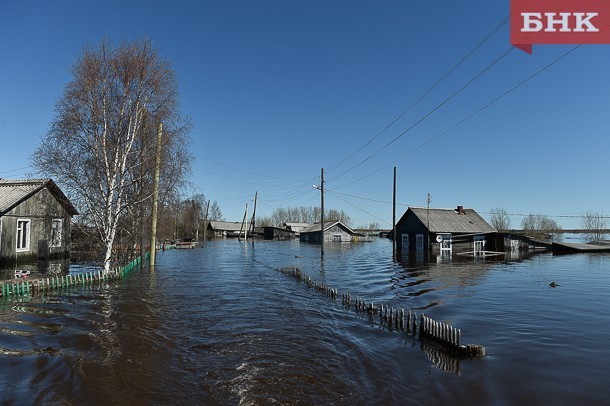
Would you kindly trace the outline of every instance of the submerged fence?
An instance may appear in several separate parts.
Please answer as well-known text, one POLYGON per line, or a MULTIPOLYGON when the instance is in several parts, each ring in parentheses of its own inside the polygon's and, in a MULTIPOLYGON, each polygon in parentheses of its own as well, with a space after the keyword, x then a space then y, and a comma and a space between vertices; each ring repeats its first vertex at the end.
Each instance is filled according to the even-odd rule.
MULTIPOLYGON (((355 297, 346 292, 342 296, 342 304, 347 308, 351 308, 360 313, 367 313, 372 316, 378 316, 380 324, 384 325, 391 329, 404 331, 412 337, 424 341, 428 344, 433 344, 440 349, 448 353, 461 357, 480 357, 485 356, 485 347, 473 344, 465 345, 461 344, 461 330, 442 322, 436 321, 422 313, 418 318, 417 312, 402 308, 396 308, 381 304, 377 306, 372 302, 366 302, 363 298, 355 297)), ((283 273, 294 277, 303 282, 309 287, 323 293, 334 300, 338 298, 338 290, 325 284, 316 283, 310 276, 304 274, 298 267, 286 267, 277 269, 283 273)))
MULTIPOLYGON (((4 281, 0 281, 0 296, 4 297, 29 295, 38 292, 51 292, 60 289, 78 286, 89 286, 98 283, 121 279, 125 277, 130 272, 141 265, 142 261, 141 257, 138 257, 123 267, 113 267, 109 271, 101 270, 86 272, 70 275, 56 275, 44 277, 31 278, 24 278, 4 281)), ((149 257, 148 251, 145 259, 149 257)))

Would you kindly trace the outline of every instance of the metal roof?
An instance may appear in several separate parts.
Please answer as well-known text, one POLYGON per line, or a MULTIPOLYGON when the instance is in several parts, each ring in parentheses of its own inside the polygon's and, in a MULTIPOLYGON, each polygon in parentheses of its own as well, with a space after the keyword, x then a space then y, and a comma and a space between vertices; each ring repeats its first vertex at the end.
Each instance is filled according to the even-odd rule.
POLYGON ((78 212, 59 188, 51 179, 10 180, 4 179, 0 179, 0 215, 4 214, 42 189, 46 187, 50 192, 65 208, 70 215, 76 215, 78 212))
POLYGON ((488 223, 473 209, 463 209, 463 214, 459 214, 457 210, 453 209, 433 209, 410 207, 409 209, 423 224, 427 226, 430 232, 437 233, 492 233, 496 232, 495 228, 488 223))
MULTIPOLYGON (((350 228, 338 220, 330 221, 324 223, 325 232, 336 225, 338 225, 344 229, 351 234, 358 234, 350 228)), ((321 223, 315 223, 301 230, 300 234, 307 233, 320 232, 321 228, 321 223)))
POLYGON ((211 221, 210 220, 209 225, 213 230, 224 231, 239 231, 242 227, 242 222, 235 222, 215 221, 211 221))

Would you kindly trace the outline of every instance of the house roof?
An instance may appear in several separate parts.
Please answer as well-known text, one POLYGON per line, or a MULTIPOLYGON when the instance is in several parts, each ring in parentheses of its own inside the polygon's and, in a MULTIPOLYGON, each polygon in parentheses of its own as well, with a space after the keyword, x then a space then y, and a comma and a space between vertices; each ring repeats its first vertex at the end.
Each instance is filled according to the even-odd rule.
POLYGON ((287 222, 283 224, 287 227, 306 227, 311 225, 310 223, 300 222, 287 222))
POLYGON ((41 190, 46 187, 49 191, 60 203, 70 215, 75 215, 79 214, 77 210, 54 182, 50 179, 11 180, 4 179, 0 179, 0 216, 9 211, 22 202, 26 200, 41 190))
MULTIPOLYGON (((353 235, 360 235, 353 230, 338 220, 334 220, 330 221, 324 223, 324 230, 326 231, 336 225, 338 225, 343 228, 349 233, 353 235)), ((314 223, 301 230, 301 234, 309 233, 320 232, 321 228, 321 223, 314 223)))
POLYGON ((463 209, 463 214, 459 214, 457 210, 453 209, 432 209, 414 207, 410 207, 407 212, 411 210, 416 217, 425 225, 428 226, 430 232, 437 233, 492 233, 496 232, 495 228, 488 223, 473 209, 463 209))
POLYGON ((211 229, 221 231, 221 230, 226 231, 240 231, 242 228, 242 222, 235 222, 215 221, 210 221, 209 226, 211 229))

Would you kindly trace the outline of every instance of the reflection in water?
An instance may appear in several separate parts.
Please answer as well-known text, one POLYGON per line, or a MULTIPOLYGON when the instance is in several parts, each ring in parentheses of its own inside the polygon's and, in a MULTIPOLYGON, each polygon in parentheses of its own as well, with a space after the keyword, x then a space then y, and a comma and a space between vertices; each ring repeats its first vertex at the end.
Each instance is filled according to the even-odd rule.
POLYGON ((430 344, 427 340, 423 339, 421 344, 421 348, 428 358, 434 367, 444 372, 457 374, 459 377, 460 373, 460 359, 448 353, 437 347, 433 344, 430 344))
POLYGON ((294 241, 245 244, 230 241, 210 241, 200 249, 159 252, 155 271, 135 270, 121 282, 67 289, 61 293, 0 301, 0 380, 4 385, 0 400, 8 404, 76 404, 92 402, 102 404, 405 404, 432 404, 452 402, 486 404, 605 402, 610 395, 603 360, 610 359, 610 332, 598 327, 610 322, 606 309, 610 306, 610 257, 539 255, 520 262, 463 261, 419 263, 417 258, 394 263, 390 243, 382 240, 370 243, 326 247, 324 266, 320 264, 319 247, 294 241), (487 348, 489 356, 475 361, 458 361, 424 340, 419 341, 393 323, 351 308, 292 277, 275 270, 284 267, 297 267, 320 283, 338 289, 338 297, 345 293, 396 309, 413 309, 462 329, 463 342, 478 342, 487 348), (559 281, 560 287, 551 289, 544 279, 559 281), (565 320, 570 320, 571 329, 565 329, 565 320))

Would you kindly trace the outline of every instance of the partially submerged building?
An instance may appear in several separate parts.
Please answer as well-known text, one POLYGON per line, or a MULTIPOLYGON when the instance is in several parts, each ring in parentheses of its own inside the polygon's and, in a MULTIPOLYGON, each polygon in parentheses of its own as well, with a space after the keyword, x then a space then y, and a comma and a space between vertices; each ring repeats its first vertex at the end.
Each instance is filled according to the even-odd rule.
POLYGON ((313 224, 301 222, 287 222, 282 225, 283 228, 292 232, 298 237, 303 229, 310 227, 313 224))
POLYGON ((335 221, 324 222, 324 233, 322 233, 321 223, 315 223, 301 230, 299 238, 301 242, 321 243, 323 237, 325 242, 351 242, 364 240, 365 235, 356 232, 341 222, 342 221, 335 220, 335 221))
POLYGON ((295 232, 284 228, 268 226, 263 228, 263 235, 265 240, 295 240, 295 232))
POLYGON ((396 225, 396 239, 397 249, 404 252, 410 250, 438 255, 450 255, 458 253, 470 254, 481 257, 487 251, 495 251, 495 228, 488 223, 473 209, 466 209, 460 205, 455 209, 441 209, 409 207, 396 225))
POLYGON ((56 184, 50 179, 18 180, 10 180, 0 179, 0 265, 9 266, 43 260, 60 259, 69 257, 71 245, 71 218, 79 213, 56 184))
POLYGON ((240 229, 243 236, 244 232, 243 228, 244 226, 242 222, 236 222, 214 221, 208 221, 208 232, 212 233, 213 237, 219 238, 224 237, 238 237, 240 233, 240 229))

